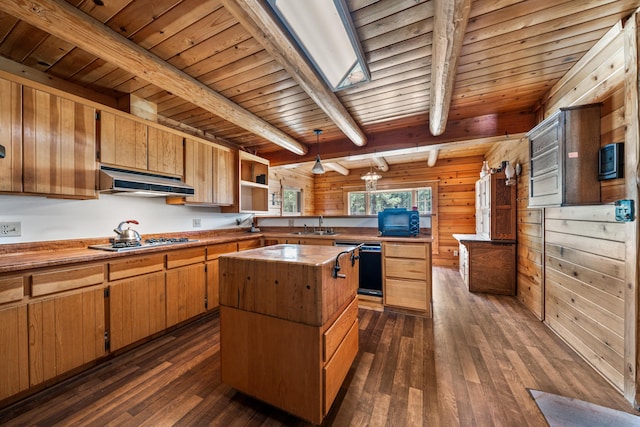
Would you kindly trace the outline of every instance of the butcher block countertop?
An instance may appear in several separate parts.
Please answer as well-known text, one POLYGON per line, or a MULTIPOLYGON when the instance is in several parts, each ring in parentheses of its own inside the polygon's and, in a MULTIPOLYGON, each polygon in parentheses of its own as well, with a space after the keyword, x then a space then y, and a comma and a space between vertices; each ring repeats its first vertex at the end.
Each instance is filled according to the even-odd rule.
POLYGON ((263 247, 241 252, 237 252, 226 254, 223 256, 238 259, 260 260, 264 262, 276 262, 292 264, 320 265, 333 262, 338 254, 344 251, 350 247, 332 246, 316 246, 289 244, 281 244, 279 245, 263 247))
MULTIPOLYGON (((106 239, 94 239, 44 242, 9 245, 0 245, 0 273, 18 272, 22 270, 56 266, 68 264, 107 260, 132 256, 184 249, 243 240, 247 240, 261 237, 261 234, 242 232, 231 233, 215 235, 205 234, 201 236, 188 234, 188 238, 198 240, 189 242, 170 245, 160 245, 156 247, 140 249, 135 249, 119 252, 112 252, 87 248, 89 245, 107 243, 106 239)), ((143 239, 149 237, 144 234, 143 239)))
POLYGON ((221 278, 220 293, 220 305, 226 306, 314 326, 322 326, 336 314, 348 301, 355 297, 358 285, 358 264, 352 265, 349 252, 355 248, 345 247, 287 244, 280 244, 221 255, 219 259, 219 266, 221 278), (338 255, 343 252, 348 252, 339 256, 339 276, 334 276, 334 268, 338 255))

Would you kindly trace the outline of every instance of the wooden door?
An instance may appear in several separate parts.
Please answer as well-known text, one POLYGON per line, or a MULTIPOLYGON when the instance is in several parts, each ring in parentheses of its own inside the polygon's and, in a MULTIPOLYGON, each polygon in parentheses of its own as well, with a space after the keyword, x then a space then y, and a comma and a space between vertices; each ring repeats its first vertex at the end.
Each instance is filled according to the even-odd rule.
POLYGON ((104 287, 90 289, 28 303, 29 347, 30 385, 36 385, 104 356, 106 352, 104 339, 105 325, 105 306, 104 287))
POLYGON ((219 205, 233 205, 235 197, 235 190, 237 185, 235 181, 236 173, 236 162, 232 151, 225 148, 219 148, 215 147, 213 150, 213 203, 219 205))
POLYGON ((95 109, 33 88, 23 87, 23 180, 25 192, 66 196, 95 197, 96 143, 95 109))
POLYGON ((0 368, 0 400, 4 399, 28 388, 29 387, 28 344, 27 307, 25 303, 23 305, 6 308, 0 310, 0 350, 0 360, 2 360, 0 368))
POLYGON ((165 272, 159 272, 135 277, 115 282, 110 285, 109 309, 110 319, 110 349, 113 351, 149 336, 166 328, 165 285, 165 272))
POLYGON ((132 168, 146 171, 148 168, 148 151, 147 140, 148 126, 137 121, 118 115, 103 111, 100 115, 100 162, 119 167, 132 168))
POLYGON ((187 203, 192 203, 213 204, 213 193, 212 189, 213 185, 213 146, 190 139, 185 139, 185 179, 186 183, 194 187, 195 192, 194 196, 186 197, 187 203))
POLYGON ((184 163, 183 148, 184 150, 183 138, 179 135, 153 127, 148 127, 148 170, 155 173, 166 174, 179 177, 182 177, 184 170, 184 163))
POLYGON ((166 300, 167 328, 205 312, 206 292, 206 287, 205 283, 206 277, 204 264, 196 264, 170 270, 166 274, 166 300))
POLYGON ((22 192, 22 89, 21 85, 4 79, 0 79, 0 111, 0 142, 5 148, 5 158, 0 160, 0 191, 11 192, 22 192))

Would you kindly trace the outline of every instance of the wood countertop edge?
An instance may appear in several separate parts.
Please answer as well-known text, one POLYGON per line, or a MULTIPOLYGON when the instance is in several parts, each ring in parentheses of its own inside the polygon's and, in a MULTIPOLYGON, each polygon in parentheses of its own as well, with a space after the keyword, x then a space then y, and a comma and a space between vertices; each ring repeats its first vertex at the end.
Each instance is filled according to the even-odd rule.
POLYGON ((201 238, 196 241, 181 243, 169 246, 160 246, 136 250, 130 250, 119 252, 113 252, 80 247, 50 250, 45 249, 12 253, 5 253, 0 258, 0 274, 47 267, 51 267, 98 261, 104 261, 142 255, 173 251, 183 249, 209 246, 214 244, 245 240, 261 237, 260 233, 254 233, 238 232, 240 233, 201 238))
POLYGON ((334 240, 339 241, 370 242, 381 242, 385 241, 392 242, 405 242, 409 243, 413 242, 422 243, 432 243, 434 238, 425 236, 407 237, 383 236, 373 235, 369 234, 345 233, 340 232, 333 235, 318 235, 310 233, 308 234, 297 234, 286 231, 263 231, 262 234, 264 238, 289 238, 294 239, 298 238, 303 239, 334 240))

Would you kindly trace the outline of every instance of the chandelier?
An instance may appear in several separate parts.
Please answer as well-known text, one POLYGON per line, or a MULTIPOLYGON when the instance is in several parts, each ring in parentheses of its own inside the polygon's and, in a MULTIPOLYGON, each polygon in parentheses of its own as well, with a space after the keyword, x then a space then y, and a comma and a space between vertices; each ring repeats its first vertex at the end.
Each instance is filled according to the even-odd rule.
POLYGON ((372 167, 370 167, 370 171, 366 173, 361 176, 361 179, 365 181, 365 185, 366 191, 374 191, 376 190, 377 182, 381 177, 381 175, 376 172, 374 172, 372 167))

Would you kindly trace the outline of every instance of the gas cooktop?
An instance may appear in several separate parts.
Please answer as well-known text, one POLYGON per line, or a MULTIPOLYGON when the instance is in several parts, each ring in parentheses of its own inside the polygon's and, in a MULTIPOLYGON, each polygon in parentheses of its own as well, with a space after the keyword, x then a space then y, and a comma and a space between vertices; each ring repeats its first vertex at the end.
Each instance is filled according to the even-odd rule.
POLYGON ((196 242, 199 240, 193 240, 186 238, 172 238, 159 237, 155 238, 151 238, 137 242, 115 242, 106 244, 90 245, 89 248, 114 252, 119 252, 131 250, 146 249, 161 246, 167 246, 184 243, 192 242, 196 242))

